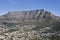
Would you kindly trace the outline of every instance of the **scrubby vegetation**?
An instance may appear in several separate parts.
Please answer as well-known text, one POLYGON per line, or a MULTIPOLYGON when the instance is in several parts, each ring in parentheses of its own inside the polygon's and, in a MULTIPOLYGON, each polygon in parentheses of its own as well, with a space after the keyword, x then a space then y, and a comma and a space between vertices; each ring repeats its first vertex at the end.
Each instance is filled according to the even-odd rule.
POLYGON ((13 23, 3 22, 3 24, 9 27, 15 26, 17 23, 13 23))
POLYGON ((5 33, 17 31, 19 30, 17 29, 10 29, 4 32, 5 33))
POLYGON ((60 31, 60 22, 57 22, 53 24, 52 30, 59 31, 60 31))

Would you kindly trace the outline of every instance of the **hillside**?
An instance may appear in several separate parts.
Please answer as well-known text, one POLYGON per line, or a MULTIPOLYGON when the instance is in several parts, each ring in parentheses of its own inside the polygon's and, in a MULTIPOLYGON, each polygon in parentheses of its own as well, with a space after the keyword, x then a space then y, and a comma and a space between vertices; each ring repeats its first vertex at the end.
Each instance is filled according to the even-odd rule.
POLYGON ((0 40, 60 40, 60 17, 59 17, 48 11, 46 11, 43 9, 40 9, 38 10, 23 11, 9 11, 9 12, 5 14, 0 16, 0 40))
POLYGON ((49 21, 48 22, 51 20, 52 21, 60 21, 60 17, 56 16, 50 12, 48 11, 43 10, 45 9, 38 9, 40 10, 36 10, 24 11, 11 11, 6 14, 2 15, 0 18, 1 22, 2 20, 5 21, 16 22, 29 21, 34 21, 32 22, 37 21, 39 20, 40 21, 47 21, 45 22, 49 21))

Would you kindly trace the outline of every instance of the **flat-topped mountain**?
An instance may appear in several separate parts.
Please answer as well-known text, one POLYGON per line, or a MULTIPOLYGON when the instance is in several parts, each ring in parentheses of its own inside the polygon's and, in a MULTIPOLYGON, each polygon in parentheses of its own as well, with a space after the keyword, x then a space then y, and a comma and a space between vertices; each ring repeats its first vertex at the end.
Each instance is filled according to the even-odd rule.
POLYGON ((54 39, 59 40, 60 40, 60 34, 59 36, 60 32, 60 17, 56 16, 52 13, 48 11, 46 11, 43 9, 38 9, 40 10, 36 10, 24 11, 11 11, 6 14, 0 16, 0 39, 3 40, 56 40, 54 39))
POLYGON ((59 21, 58 22, 60 21, 60 17, 53 15, 51 12, 47 11, 43 10, 45 9, 38 9, 40 10, 36 10, 24 11, 11 11, 6 14, 5 14, 1 16, 0 17, 0 21, 7 21, 14 22, 18 22, 29 21, 27 22, 33 21, 31 22, 38 21, 36 22, 40 21, 39 22, 41 21, 50 22, 48 23, 53 22, 59 21))

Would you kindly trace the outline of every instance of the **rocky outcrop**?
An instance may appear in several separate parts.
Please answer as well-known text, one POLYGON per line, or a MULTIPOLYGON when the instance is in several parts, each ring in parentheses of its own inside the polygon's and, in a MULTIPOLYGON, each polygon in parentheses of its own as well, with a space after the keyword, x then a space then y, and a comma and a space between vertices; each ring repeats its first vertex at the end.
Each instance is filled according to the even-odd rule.
POLYGON ((1 16, 0 18, 0 22, 1 20, 5 21, 14 22, 27 21, 34 21, 32 22, 37 21, 39 21, 37 20, 42 21, 47 21, 45 22, 49 21, 47 22, 52 21, 60 21, 60 17, 53 15, 51 12, 47 11, 43 10, 45 9, 38 9, 40 10, 36 10, 24 11, 11 11, 6 14, 1 16))
POLYGON ((60 28, 60 24, 59 26, 60 22, 60 17, 56 16, 50 12, 48 11, 43 10, 45 9, 40 9, 38 10, 24 11, 11 11, 6 14, 5 14, 1 16, 0 17, 0 40, 60 40, 60 29, 59 31, 60 28), (53 23, 54 23, 54 24, 53 25, 53 23))

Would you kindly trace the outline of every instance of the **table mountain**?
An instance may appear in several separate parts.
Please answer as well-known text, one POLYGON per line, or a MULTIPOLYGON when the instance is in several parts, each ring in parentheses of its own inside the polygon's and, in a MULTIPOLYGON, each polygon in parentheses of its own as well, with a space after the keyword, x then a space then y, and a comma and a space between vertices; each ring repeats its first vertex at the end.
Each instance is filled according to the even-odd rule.
POLYGON ((0 22, 4 22, 15 23, 21 23, 22 25, 25 24, 51 24, 56 22, 60 22, 60 17, 56 16, 50 12, 48 11, 43 10, 45 9, 39 9, 37 10, 24 11, 9 11, 8 13, 1 16, 0 17, 0 22))
POLYGON ((39 9, 37 10, 23 11, 9 11, 9 12, 5 14, 0 16, 0 39, 3 40, 56 40, 54 39, 59 40, 60 40, 60 17, 59 17, 48 11, 46 11, 43 9, 39 9))

